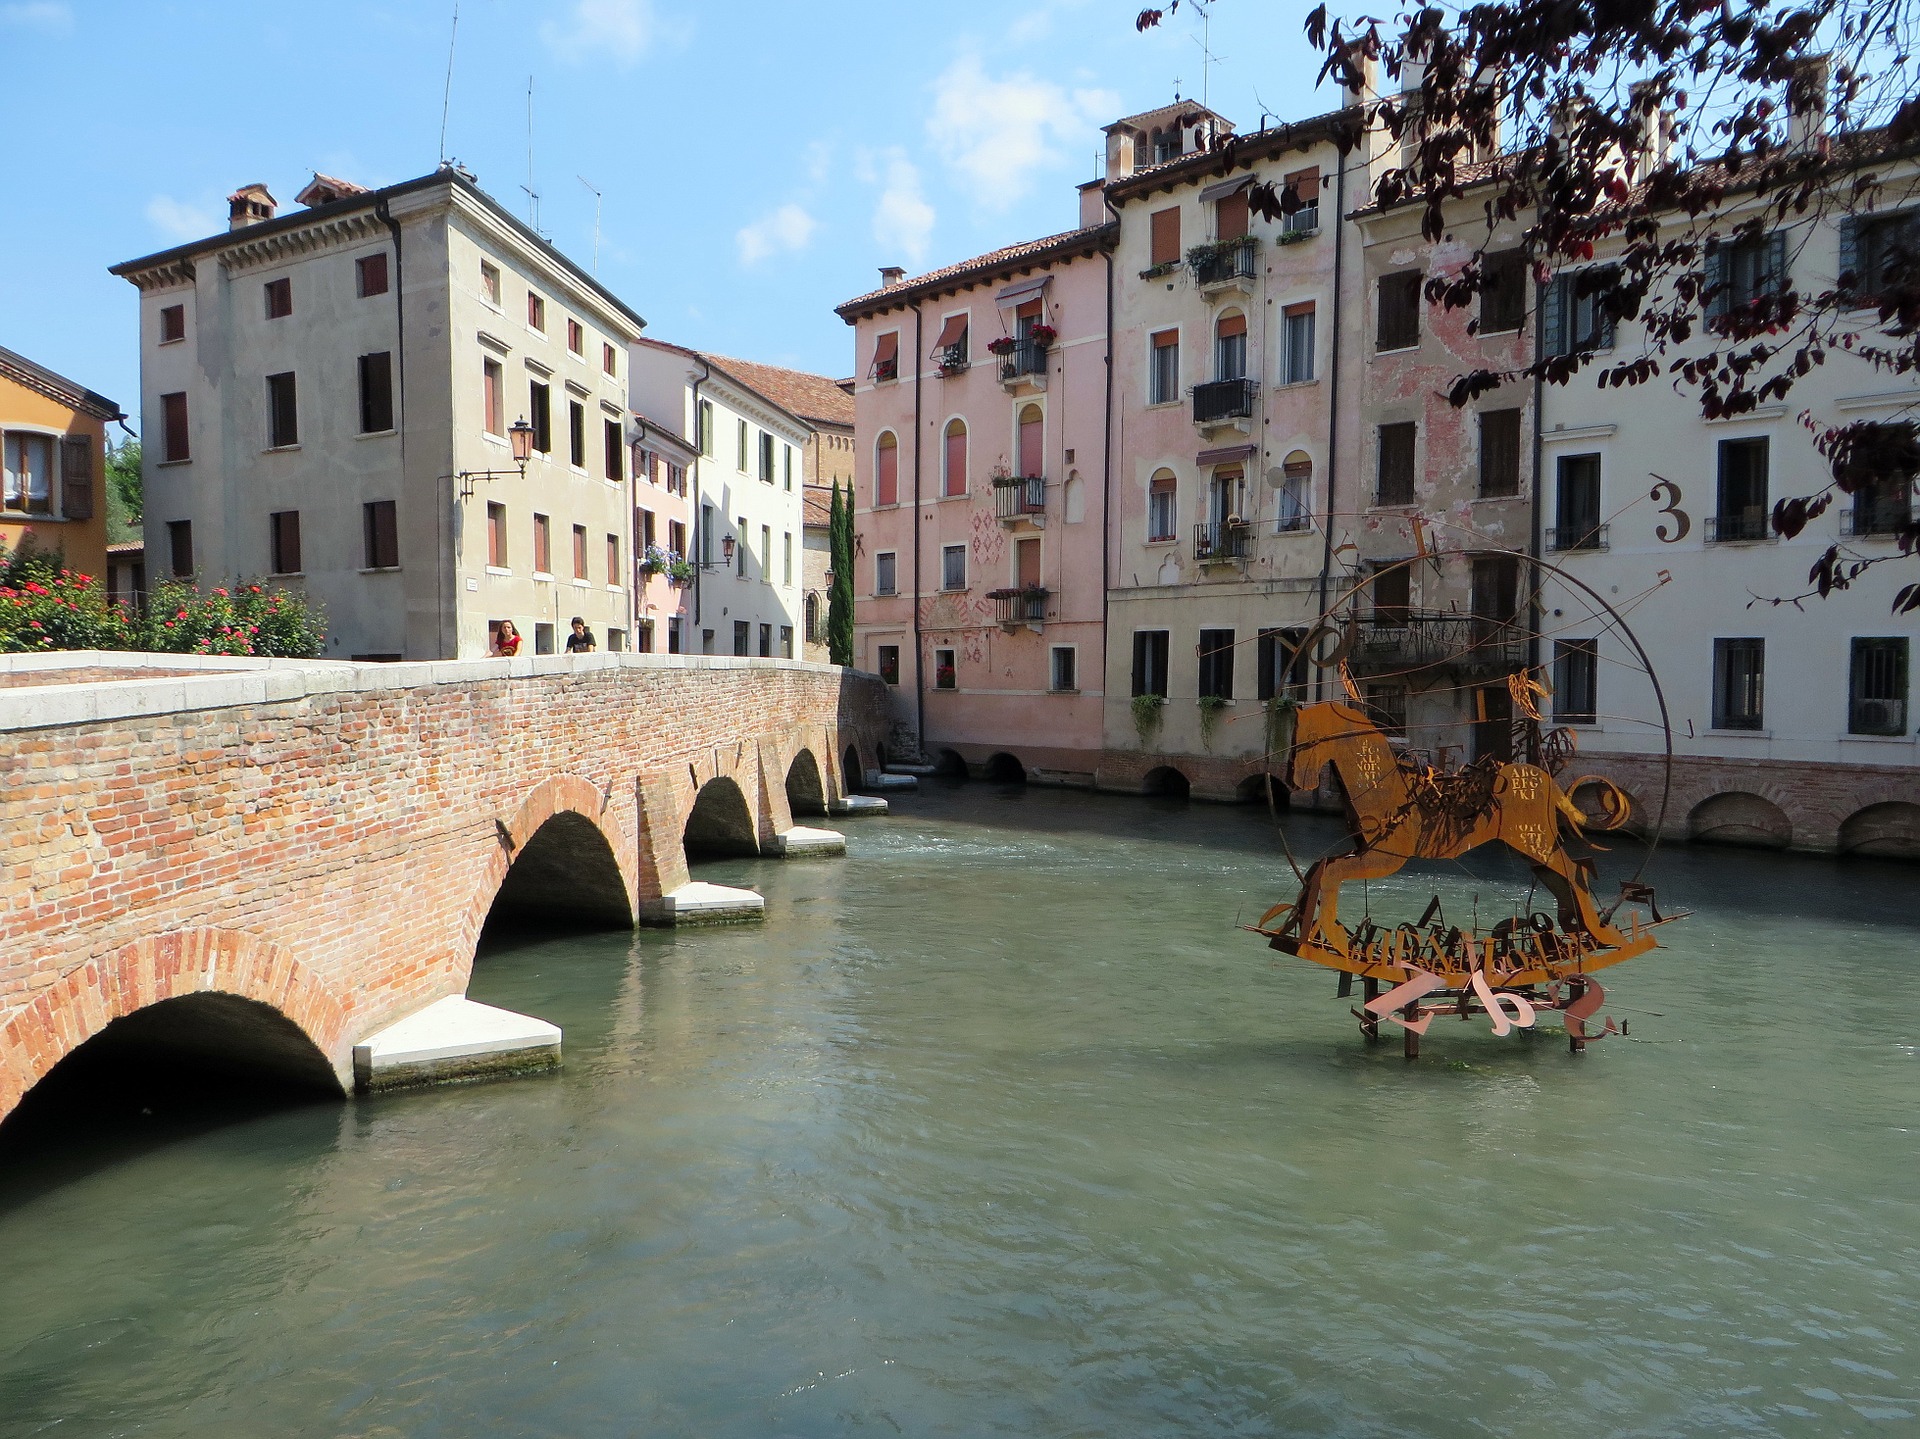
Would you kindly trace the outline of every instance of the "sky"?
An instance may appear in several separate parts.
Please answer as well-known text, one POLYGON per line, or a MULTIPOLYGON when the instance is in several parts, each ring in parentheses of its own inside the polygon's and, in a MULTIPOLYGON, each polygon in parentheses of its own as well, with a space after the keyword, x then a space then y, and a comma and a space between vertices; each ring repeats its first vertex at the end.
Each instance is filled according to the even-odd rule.
POLYGON ((1214 0, 1205 66, 1199 23, 1185 14, 1143 36, 1132 25, 1140 0, 730 0, 458 0, 426 0, 404 4, 345 0, 0 0, 0 45, 7 103, 0 148, 9 223, 0 228, 0 342, 138 411, 137 292, 107 267, 225 229, 225 196, 244 182, 266 181, 286 212, 314 169, 373 187, 428 173, 438 161, 450 35, 455 37, 445 148, 518 217, 528 218, 528 83, 532 84, 532 171, 540 230, 581 266, 595 267, 595 188, 599 191, 598 278, 646 319, 653 337, 838 376, 853 372, 851 334, 832 307, 878 285, 877 267, 897 263, 914 273, 1077 224, 1076 184, 1095 175, 1103 124, 1200 91, 1241 129, 1330 107, 1301 34, 1305 0, 1214 0))

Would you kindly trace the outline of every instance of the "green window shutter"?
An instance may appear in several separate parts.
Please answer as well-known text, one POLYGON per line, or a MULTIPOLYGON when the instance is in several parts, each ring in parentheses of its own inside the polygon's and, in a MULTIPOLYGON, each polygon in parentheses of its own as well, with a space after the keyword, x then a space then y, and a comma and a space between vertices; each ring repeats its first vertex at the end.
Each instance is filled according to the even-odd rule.
POLYGON ((1559 356, 1568 353, 1566 330, 1566 311, 1570 297, 1570 276, 1557 276, 1544 288, 1542 296, 1541 341, 1543 352, 1549 356, 1559 356))
POLYGON ((1766 237, 1765 272, 1761 293, 1771 297, 1777 297, 1784 293, 1787 283, 1786 238, 1784 232, 1773 232, 1766 237))
POLYGON ((1843 289, 1858 289, 1859 219, 1849 216, 1840 221, 1838 271, 1843 289), (1844 278, 1853 274, 1854 279, 1851 284, 1844 278))
POLYGON ((1592 298, 1594 307, 1594 349, 1611 349, 1615 339, 1615 321, 1610 311, 1602 303, 1605 296, 1617 284, 1618 270, 1614 267, 1608 267, 1603 273, 1606 283, 1593 292, 1592 298))
POLYGON ((1716 242, 1711 244, 1706 255, 1704 268, 1707 297, 1705 312, 1709 319, 1717 319, 1725 317, 1730 309, 1729 270, 1730 249, 1724 245, 1716 242))

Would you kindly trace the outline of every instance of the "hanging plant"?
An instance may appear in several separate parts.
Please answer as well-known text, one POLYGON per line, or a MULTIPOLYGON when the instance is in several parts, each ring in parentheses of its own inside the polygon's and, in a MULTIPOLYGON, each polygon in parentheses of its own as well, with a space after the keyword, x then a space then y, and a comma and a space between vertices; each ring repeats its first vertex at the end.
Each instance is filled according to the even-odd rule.
POLYGON ((1153 694, 1143 694, 1132 697, 1131 706, 1134 726, 1143 745, 1148 744, 1161 726, 1165 697, 1153 694))
POLYGON ((1204 747, 1210 751, 1221 713, 1230 702, 1226 697, 1215 695, 1199 697, 1199 722, 1201 739, 1204 747))
POLYGON ((1033 325, 1027 336, 1034 345, 1045 348, 1052 345, 1057 337, 1056 331, 1052 326, 1043 323, 1033 325))
POLYGON ((1285 764, 1291 752, 1299 702, 1292 694, 1277 693, 1265 703, 1265 740, 1269 758, 1285 764))
POLYGON ((997 356, 1003 356, 1011 354, 1016 349, 1017 341, 1012 337, 1003 335, 989 341, 987 347, 988 351, 997 356))

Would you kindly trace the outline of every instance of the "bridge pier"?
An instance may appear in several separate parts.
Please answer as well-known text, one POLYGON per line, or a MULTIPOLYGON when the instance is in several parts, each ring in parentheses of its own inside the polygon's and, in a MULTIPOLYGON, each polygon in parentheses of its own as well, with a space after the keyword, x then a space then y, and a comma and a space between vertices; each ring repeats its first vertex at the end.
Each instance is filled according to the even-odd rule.
POLYGON ((764 919, 765 898, 754 891, 698 881, 690 881, 655 899, 643 899, 639 907, 641 923, 662 927, 749 922, 764 919))
POLYGON ((846 851, 845 835, 833 830, 795 825, 773 836, 767 853, 785 858, 802 858, 844 855, 846 851))
POLYGON ((888 801, 883 797, 857 794, 849 794, 829 806, 830 813, 837 816, 885 815, 889 810, 888 801))
POLYGON ((557 1068, 561 1061, 562 1031, 548 1022, 450 995, 376 1032, 352 1047, 354 1088, 361 1093, 522 1074, 557 1068))

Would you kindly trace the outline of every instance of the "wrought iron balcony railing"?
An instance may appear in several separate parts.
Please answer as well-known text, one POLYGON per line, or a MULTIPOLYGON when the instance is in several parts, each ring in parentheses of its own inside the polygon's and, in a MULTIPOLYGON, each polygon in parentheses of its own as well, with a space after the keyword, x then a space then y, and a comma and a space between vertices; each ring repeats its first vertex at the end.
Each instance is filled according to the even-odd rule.
POLYGON ((1707 517, 1705 538, 1707 543, 1731 543, 1767 541, 1774 538, 1765 508, 1755 507, 1738 512, 1707 517))
POLYGON ((1897 532, 1911 521, 1912 515, 1910 500, 1904 491, 1899 495, 1870 501, 1857 499, 1854 505, 1841 512, 1841 533, 1843 537, 1889 536, 1897 532))
POLYGON ((1197 384, 1193 390, 1193 421, 1198 424, 1208 424, 1228 419, 1253 416, 1260 387, 1258 380, 1239 378, 1197 384))
POLYGON ((1014 627, 1024 624, 1040 624, 1044 622, 1047 603, 1050 597, 1050 590, 1037 586, 1022 587, 989 591, 987 597, 995 602, 997 610, 997 622, 1004 626, 1014 627))
POLYGON ((1046 480, 1041 476, 1018 476, 994 479, 996 517, 1002 520, 1012 520, 1045 514, 1046 480))
POLYGON ((1609 548, 1609 528, 1605 523, 1580 526, 1550 528, 1545 533, 1545 546, 1548 552, 1566 552, 1584 550, 1605 550, 1609 548))
POLYGON ((1013 348, 1000 355, 1000 375, 1003 382, 1017 381, 1028 375, 1045 375, 1047 366, 1048 346, 1030 339, 1017 340, 1013 348))
POLYGON ((1197 257, 1191 262, 1196 282, 1201 288, 1254 277, 1256 242, 1251 236, 1227 246, 1197 257))
POLYGON ((1193 540, 1193 553, 1196 560, 1207 562, 1225 561, 1246 558, 1250 550, 1251 525, 1243 521, 1222 521, 1195 525, 1193 540))
POLYGON ((1396 607, 1378 609, 1357 627, 1352 656, 1356 669, 1412 671, 1443 668, 1469 673, 1508 671, 1525 663, 1527 644, 1522 621, 1448 612, 1420 612, 1396 607))

